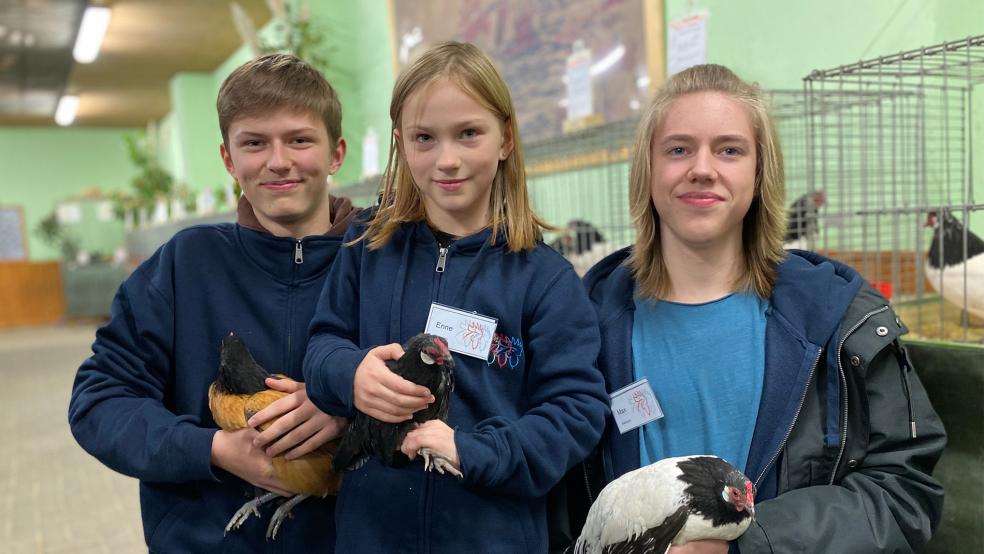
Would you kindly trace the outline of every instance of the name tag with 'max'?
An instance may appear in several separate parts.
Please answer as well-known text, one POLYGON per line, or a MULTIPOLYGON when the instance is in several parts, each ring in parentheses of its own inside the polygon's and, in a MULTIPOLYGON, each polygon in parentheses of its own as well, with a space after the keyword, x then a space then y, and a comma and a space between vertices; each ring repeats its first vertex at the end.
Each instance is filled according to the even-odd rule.
POLYGON ((424 332, 439 336, 447 340, 449 349, 454 352, 484 360, 488 358, 494 333, 497 326, 497 319, 472 312, 466 311, 432 302, 424 332))
POLYGON ((621 434, 663 417, 663 413, 647 379, 644 378, 612 393, 611 394, 611 409, 617 426, 621 434))

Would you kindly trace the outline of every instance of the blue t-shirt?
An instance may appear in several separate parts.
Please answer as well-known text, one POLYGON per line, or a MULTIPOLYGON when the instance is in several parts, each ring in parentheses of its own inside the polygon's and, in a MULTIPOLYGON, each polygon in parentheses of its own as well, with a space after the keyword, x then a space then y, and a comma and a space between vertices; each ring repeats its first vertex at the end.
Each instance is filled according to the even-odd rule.
POLYGON ((737 293, 701 305, 637 299, 632 338, 634 379, 648 378, 665 417, 642 426, 640 434, 640 464, 646 465, 667 457, 701 454, 717 455, 742 470, 746 463, 760 402, 764 375, 766 310, 769 303, 753 293, 737 293))

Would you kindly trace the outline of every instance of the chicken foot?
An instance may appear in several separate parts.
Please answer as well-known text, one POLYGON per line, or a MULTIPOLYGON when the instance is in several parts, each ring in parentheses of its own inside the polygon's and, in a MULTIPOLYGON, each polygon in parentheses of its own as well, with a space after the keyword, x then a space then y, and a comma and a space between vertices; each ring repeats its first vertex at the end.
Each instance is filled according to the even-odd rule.
POLYGON ((267 493, 244 504, 233 516, 230 520, 225 529, 225 533, 239 528, 248 518, 252 514, 260 518, 259 507, 280 496, 274 493, 267 493))
POLYGON ((455 468, 446 456, 429 448, 420 448, 417 453, 424 458, 425 471, 431 471, 435 469, 442 474, 449 474, 461 479, 463 476, 462 472, 455 468))
POLYGON ((279 506, 272 516, 266 534, 267 539, 274 540, 281 525, 287 518, 292 517, 290 513, 291 509, 310 495, 298 495, 294 496, 279 506))

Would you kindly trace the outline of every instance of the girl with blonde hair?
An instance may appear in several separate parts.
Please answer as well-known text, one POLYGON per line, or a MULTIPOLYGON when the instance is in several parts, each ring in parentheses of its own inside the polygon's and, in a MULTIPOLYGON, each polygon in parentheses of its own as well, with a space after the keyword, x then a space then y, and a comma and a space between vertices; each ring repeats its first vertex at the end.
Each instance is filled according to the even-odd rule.
POLYGON ((430 420, 409 433, 401 449, 412 460, 423 447, 438 453, 460 478, 426 472, 419 462, 391 468, 374 459, 345 473, 336 511, 337 549, 342 552, 543 552, 547 550, 546 494, 599 441, 606 411, 604 385, 595 365, 599 344, 597 321, 583 288, 570 264, 540 241, 542 222, 529 207, 517 122, 508 88, 490 59, 473 45, 449 42, 434 47, 405 69, 396 82, 390 111, 394 135, 379 208, 348 232, 349 247, 342 250, 318 306, 304 368, 310 398, 329 414, 350 415, 356 409, 383 422, 401 422, 433 401, 429 391, 392 373, 383 362, 401 357, 400 344, 423 330, 444 337, 455 354, 454 385, 447 422, 430 420))

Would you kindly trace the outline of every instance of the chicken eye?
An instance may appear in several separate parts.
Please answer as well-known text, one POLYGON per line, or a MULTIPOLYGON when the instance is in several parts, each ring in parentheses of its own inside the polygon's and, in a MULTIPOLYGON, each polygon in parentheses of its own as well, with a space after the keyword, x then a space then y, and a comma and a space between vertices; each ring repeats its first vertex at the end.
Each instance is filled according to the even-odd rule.
POLYGON ((423 362, 428 365, 432 365, 436 362, 435 361, 432 357, 422 350, 420 353, 420 357, 423 362))

